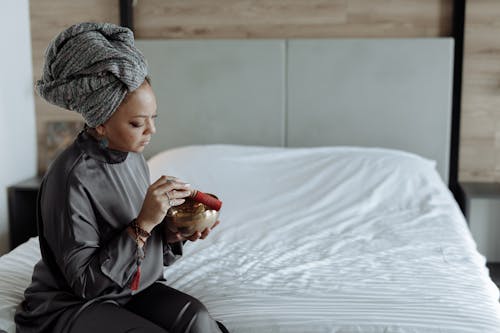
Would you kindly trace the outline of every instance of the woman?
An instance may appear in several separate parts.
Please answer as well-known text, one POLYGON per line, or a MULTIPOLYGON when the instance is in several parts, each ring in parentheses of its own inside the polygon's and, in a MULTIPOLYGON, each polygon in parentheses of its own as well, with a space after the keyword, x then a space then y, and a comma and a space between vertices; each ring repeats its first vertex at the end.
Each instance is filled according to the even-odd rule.
POLYGON ((195 298, 167 286, 163 277, 163 265, 169 265, 182 255, 183 242, 207 238, 210 228, 184 239, 177 233, 164 234, 159 226, 170 207, 181 204, 190 193, 190 186, 177 178, 163 176, 149 186, 149 170, 141 153, 155 132, 156 100, 147 75, 147 66, 142 54, 134 46, 133 34, 129 29, 106 23, 82 23, 71 26, 53 39, 46 50, 43 75, 36 85, 38 93, 50 103, 81 113, 87 125, 76 139, 52 164, 43 179, 38 200, 38 226, 42 260, 35 266, 31 284, 25 292, 25 299, 18 309, 15 318, 18 332, 72 332, 227 332, 224 326, 212 318, 205 307, 195 298))

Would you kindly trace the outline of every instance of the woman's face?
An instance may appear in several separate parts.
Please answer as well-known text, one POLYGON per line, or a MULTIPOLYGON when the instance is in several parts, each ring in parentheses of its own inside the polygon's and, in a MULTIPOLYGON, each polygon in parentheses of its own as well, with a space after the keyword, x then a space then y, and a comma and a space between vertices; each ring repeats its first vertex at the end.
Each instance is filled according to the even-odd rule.
POLYGON ((115 150, 130 152, 142 152, 151 139, 151 137, 156 131, 154 123, 154 119, 157 115, 156 111, 157 107, 155 95, 151 87, 146 80, 142 85, 134 91, 128 94, 117 109, 105 123, 96 127, 98 134, 107 138, 108 142, 108 147, 115 150))

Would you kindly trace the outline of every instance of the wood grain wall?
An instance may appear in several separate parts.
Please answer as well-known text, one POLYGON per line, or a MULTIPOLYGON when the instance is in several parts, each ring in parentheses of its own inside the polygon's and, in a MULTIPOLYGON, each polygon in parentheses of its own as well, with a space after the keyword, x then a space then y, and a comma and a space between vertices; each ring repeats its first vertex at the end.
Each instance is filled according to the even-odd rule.
POLYGON ((344 37, 426 37, 447 36, 451 34, 452 0, 277 0, 140 0, 135 7, 135 29, 140 38, 311 38, 344 37))
MULTIPOLYGON (((134 10, 136 38, 194 38, 300 38, 399 37, 403 38, 451 36, 453 0, 223 0, 138 0, 134 10)), ((466 11, 466 22, 459 176, 460 180, 491 182, 500 180, 500 38, 500 0, 468 0, 466 11)), ((42 68, 44 50, 51 38, 69 25, 83 21, 106 21, 119 24, 118 0, 30 0, 34 79, 39 78, 42 68)), ((56 120, 82 120, 76 113, 64 111, 48 104, 36 95, 35 101, 39 142, 43 142, 45 122, 56 120)), ((43 159, 43 151, 40 146, 39 160, 43 159)))
POLYGON ((469 0, 466 4, 466 18, 464 44, 464 64, 462 94, 461 140, 460 148, 459 179, 484 182, 500 182, 500 37, 500 0, 469 0))

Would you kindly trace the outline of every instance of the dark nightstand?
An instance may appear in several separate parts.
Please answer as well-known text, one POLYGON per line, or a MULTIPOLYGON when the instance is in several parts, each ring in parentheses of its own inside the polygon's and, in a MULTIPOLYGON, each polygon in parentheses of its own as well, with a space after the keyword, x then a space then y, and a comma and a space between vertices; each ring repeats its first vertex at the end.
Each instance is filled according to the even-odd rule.
POLYGON ((500 263, 488 263, 487 266, 490 272, 490 276, 493 281, 500 289, 500 263))
POLYGON ((500 183, 495 183, 464 182, 460 184, 464 193, 465 215, 472 235, 478 247, 479 252, 487 258, 488 263, 487 265, 490 270, 490 275, 493 281, 500 287, 500 242, 498 242, 500 235, 500 183))
POLYGON ((9 216, 10 238, 10 248, 12 249, 29 239, 29 238, 37 235, 36 212, 36 208, 37 196, 41 181, 41 177, 34 177, 15 184, 8 188, 8 202, 9 216))

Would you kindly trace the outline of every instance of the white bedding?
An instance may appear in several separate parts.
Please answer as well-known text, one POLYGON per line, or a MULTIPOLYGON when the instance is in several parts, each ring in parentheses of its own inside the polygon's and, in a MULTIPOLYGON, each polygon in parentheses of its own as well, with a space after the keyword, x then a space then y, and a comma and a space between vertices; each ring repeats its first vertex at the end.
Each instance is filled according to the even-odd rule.
MULTIPOLYGON (((498 290, 488 276, 484 257, 478 253, 461 212, 435 170, 434 162, 412 154, 388 149, 347 147, 283 148, 225 145, 206 145, 173 149, 153 157, 149 162, 153 181, 163 174, 178 176, 200 190, 217 194, 223 202, 219 225, 207 239, 186 244, 184 257, 165 270, 166 278, 172 286, 199 298, 217 320, 222 320, 232 333, 264 332, 500 332, 500 310, 498 290)), ((37 239, 35 238, 0 259, 0 328, 12 332, 13 307, 22 299, 22 292, 29 282, 32 266, 38 259, 37 239)))

